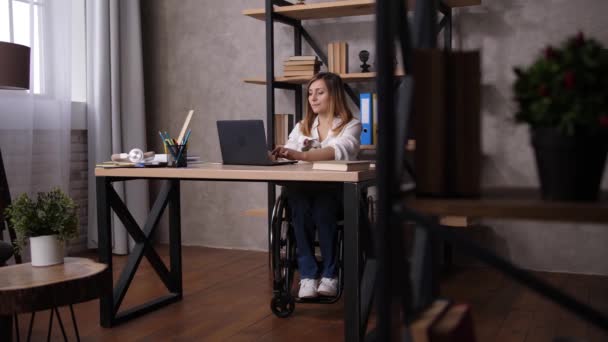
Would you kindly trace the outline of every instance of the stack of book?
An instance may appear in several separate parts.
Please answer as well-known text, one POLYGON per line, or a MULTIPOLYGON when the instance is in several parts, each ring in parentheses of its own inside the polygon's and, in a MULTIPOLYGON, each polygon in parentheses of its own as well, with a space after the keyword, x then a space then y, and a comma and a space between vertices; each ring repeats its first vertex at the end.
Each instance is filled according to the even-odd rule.
POLYGON ((344 74, 348 72, 348 44, 343 41, 338 41, 336 42, 332 42, 328 44, 328 71, 338 74, 344 74))
POLYGON ((291 56, 284 63, 284 77, 296 77, 309 76, 311 77, 318 73, 320 68, 321 63, 316 56, 291 56))
POLYGON ((326 160, 324 161, 317 161, 313 162, 312 170, 318 170, 341 171, 366 171, 371 168, 372 162, 368 161, 350 160, 351 161, 343 160, 326 160))

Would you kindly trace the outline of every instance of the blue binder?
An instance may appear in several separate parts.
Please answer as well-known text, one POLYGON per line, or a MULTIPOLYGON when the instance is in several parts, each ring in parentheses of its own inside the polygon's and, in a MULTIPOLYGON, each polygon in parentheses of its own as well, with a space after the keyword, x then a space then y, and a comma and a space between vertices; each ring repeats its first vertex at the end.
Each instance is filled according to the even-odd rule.
POLYGON ((361 121, 362 125, 361 140, 361 145, 373 145, 373 126, 372 103, 372 97, 371 93, 361 93, 360 96, 361 121))

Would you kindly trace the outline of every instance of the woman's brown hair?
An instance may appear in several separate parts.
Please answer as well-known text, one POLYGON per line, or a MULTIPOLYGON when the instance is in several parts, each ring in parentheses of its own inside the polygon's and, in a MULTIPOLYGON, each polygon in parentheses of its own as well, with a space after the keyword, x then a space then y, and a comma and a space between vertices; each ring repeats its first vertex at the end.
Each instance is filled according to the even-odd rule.
MULTIPOLYGON (((319 72, 307 83, 307 94, 312 83, 318 80, 323 80, 327 88, 329 96, 329 110, 333 117, 339 117, 341 121, 340 125, 331 131, 339 132, 352 120, 353 116, 347 105, 345 95, 343 82, 341 78, 336 74, 328 72, 319 72)), ((312 126, 317 115, 313 111, 307 98, 305 110, 305 115, 300 124, 300 128, 302 135, 311 136, 312 126)))

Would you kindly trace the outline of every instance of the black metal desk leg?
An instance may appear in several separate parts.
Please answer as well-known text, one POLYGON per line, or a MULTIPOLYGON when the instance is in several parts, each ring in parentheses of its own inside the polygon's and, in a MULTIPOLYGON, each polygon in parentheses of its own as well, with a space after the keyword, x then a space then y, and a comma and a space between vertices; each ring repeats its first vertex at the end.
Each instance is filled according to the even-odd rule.
POLYGON ((0 315, 0 340, 12 341, 13 317, 12 315, 0 315))
MULTIPOLYGON (((96 184, 97 206, 98 253, 99 257, 99 262, 104 263, 108 265, 108 271, 110 279, 110 284, 113 284, 112 265, 112 249, 111 226, 110 222, 111 218, 111 212, 108 194, 108 188, 112 186, 107 177, 96 177, 96 184)), ((108 328, 113 325, 113 293, 109 291, 102 294, 100 298, 100 322, 102 326, 108 328)))
POLYGON ((360 341, 364 330, 361 323, 360 312, 361 314, 360 297, 360 277, 361 271, 360 262, 359 219, 360 215, 359 210, 360 186, 356 183, 344 183, 343 191, 344 207, 344 243, 345 247, 344 254, 344 276, 345 285, 344 289, 345 303, 344 341, 353 342, 360 341))
POLYGON ((183 295, 182 282, 182 271, 181 248, 181 227, 180 204, 180 180, 171 180, 171 192, 169 196, 169 231, 170 253, 170 268, 172 283, 170 291, 178 295, 179 299, 181 299, 183 295))

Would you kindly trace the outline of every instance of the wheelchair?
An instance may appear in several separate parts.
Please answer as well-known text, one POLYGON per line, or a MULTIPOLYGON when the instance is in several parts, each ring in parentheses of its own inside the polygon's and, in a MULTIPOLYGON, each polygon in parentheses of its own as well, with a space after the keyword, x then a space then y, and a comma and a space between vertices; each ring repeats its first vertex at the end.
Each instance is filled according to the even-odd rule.
MULTIPOLYGON (((291 219, 291 211, 288 204, 286 193, 283 188, 280 195, 276 200, 272 213, 269 231, 269 264, 271 272, 273 287, 273 297, 270 304, 272 312, 278 317, 285 318, 291 315, 295 309, 295 303, 307 303, 330 304, 337 302, 341 298, 344 284, 343 278, 344 234, 343 220, 338 222, 337 237, 338 247, 336 251, 338 287, 336 295, 332 297, 321 296, 314 298, 297 298, 292 292, 294 277, 297 267, 297 252, 295 234, 291 219)), ((362 216, 360 222, 369 229, 369 217, 373 217, 373 201, 367 197, 367 193, 363 192, 360 202, 362 216)), ((315 241, 314 246, 318 248, 318 241, 315 241)), ((321 260, 317 260, 320 268, 321 260)))

